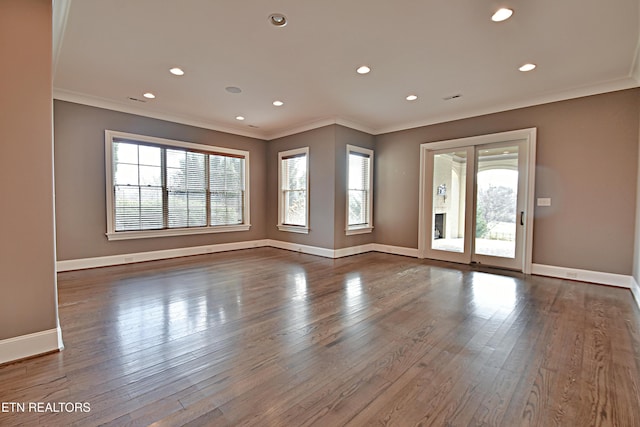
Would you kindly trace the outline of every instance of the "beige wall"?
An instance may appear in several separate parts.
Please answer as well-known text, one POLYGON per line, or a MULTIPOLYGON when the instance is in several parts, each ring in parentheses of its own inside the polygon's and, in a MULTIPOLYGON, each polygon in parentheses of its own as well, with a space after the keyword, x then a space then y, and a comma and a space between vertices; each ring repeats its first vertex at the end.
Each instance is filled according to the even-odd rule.
POLYGON ((533 127, 538 128, 535 197, 552 197, 552 207, 535 209, 533 263, 630 275, 632 273, 636 208, 636 187, 638 167, 638 135, 640 100, 640 89, 633 89, 515 110, 381 135, 376 138, 376 243, 417 248, 418 210, 419 144, 424 143, 533 127))
POLYGON ((331 125, 298 134, 277 139, 269 142, 268 168, 268 194, 269 206, 267 220, 268 238, 282 241, 331 249, 339 249, 374 242, 374 233, 360 235, 346 236, 346 145, 350 144, 372 149, 374 148, 374 136, 338 125, 331 125), (308 235, 277 230, 278 214, 278 152, 304 147, 309 147, 310 201, 310 230, 308 235))
MULTIPOLYGON (((346 200, 347 194, 346 190, 347 186, 347 158, 346 145, 348 144, 373 150, 375 149, 375 139, 372 135, 346 127, 338 125, 334 127, 335 131, 335 187, 334 191, 335 197, 334 228, 334 248, 338 249, 375 242, 375 217, 373 218, 374 222, 374 231, 371 233, 347 236, 345 233, 346 227, 346 200)), ((374 181, 375 179, 375 164, 374 166, 374 181)), ((374 150, 374 164, 376 158, 374 150)))
POLYGON ((267 170, 267 181, 268 185, 267 194, 268 201, 267 222, 268 238, 282 241, 325 248, 334 248, 334 223, 335 201, 334 193, 335 171, 335 126, 332 125, 273 140, 268 143, 267 170), (278 152, 309 147, 309 223, 310 229, 308 234, 279 231, 276 226, 278 222, 278 152))
POLYGON ((56 175, 56 213, 58 260, 70 260, 113 255, 262 239, 266 238, 265 218, 266 204, 266 143, 260 140, 124 113, 56 100, 54 106, 55 157, 56 175), (119 241, 108 241, 106 237, 106 215, 104 133, 106 129, 190 142, 246 150, 250 151, 250 211, 251 227, 250 231, 119 241))
POLYGON ((0 4, 0 57, 3 65, 0 83, 0 144, 2 151, 0 158, 2 208, 0 212, 0 286, 2 293, 0 300, 0 340, 56 328, 57 324, 53 195, 51 76, 52 13, 50 0, 2 0, 0 4))
POLYGON ((634 255, 640 109, 640 88, 515 110, 375 136, 337 125, 332 125, 267 142, 121 113, 59 101, 55 102, 55 140, 59 260, 73 259, 267 238, 331 249, 338 249, 372 242, 413 248, 417 248, 419 148, 420 143, 534 127, 538 128, 538 148, 536 164, 536 197, 551 197, 553 205, 547 208, 535 208, 533 263, 622 274, 633 274, 634 255), (252 228, 251 232, 116 242, 106 241, 103 130, 108 129, 251 150, 252 175, 251 202, 252 228), (309 146, 310 154, 310 231, 308 235, 277 231, 277 152, 309 146), (345 237, 346 144, 373 148, 375 152, 374 233, 345 237))

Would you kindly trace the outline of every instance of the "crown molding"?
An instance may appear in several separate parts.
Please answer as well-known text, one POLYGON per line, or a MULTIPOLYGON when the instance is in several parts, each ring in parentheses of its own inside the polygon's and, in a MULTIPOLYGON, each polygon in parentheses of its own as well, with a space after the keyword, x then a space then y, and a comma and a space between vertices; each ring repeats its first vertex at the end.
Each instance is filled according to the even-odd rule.
MULTIPOLYGON (((122 102, 53 87, 53 99, 71 102, 173 122, 268 141, 327 126, 336 124, 373 135, 378 135, 490 114, 583 97, 633 88, 640 86, 640 34, 639 36, 632 63, 627 77, 591 85, 548 94, 522 101, 502 103, 488 107, 432 116, 426 119, 386 127, 374 128, 339 117, 326 118, 303 123, 290 128, 273 132, 260 132, 225 126, 203 118, 183 116, 161 111, 152 111, 122 102)), ((72 0, 52 0, 52 72, 54 79, 63 42, 72 0)))
POLYGON ((264 137, 269 141, 304 132, 335 124, 336 120, 332 118, 327 118, 304 123, 288 129, 268 134, 264 137))
POLYGON ((52 73, 55 78, 57 65, 63 41, 71 4, 71 0, 53 0, 52 7, 52 73))
POLYGON ((345 119, 337 118, 335 124, 350 128, 359 131, 373 135, 377 133, 376 132, 375 129, 355 122, 350 121, 345 119))
POLYGON ((434 116, 424 120, 406 123, 401 125, 385 127, 376 129, 374 135, 396 132, 431 125, 496 113, 572 99, 611 92, 633 88, 640 86, 640 82, 630 77, 626 77, 593 85, 548 94, 522 101, 498 104, 490 107, 462 111, 457 113, 440 115, 434 116))
POLYGON ((333 118, 326 118, 305 123, 291 128, 266 135, 267 140, 273 140, 285 137, 331 125, 339 125, 363 132, 373 135, 375 134, 375 130, 367 126, 337 117, 333 118))
POLYGON ((633 68, 627 77, 597 84, 544 95, 524 101, 504 103, 485 108, 473 109, 450 114, 436 115, 423 120, 405 123, 400 125, 378 128, 373 128, 345 119, 338 117, 325 118, 308 122, 283 130, 271 133, 244 130, 225 126, 202 119, 182 116, 158 111, 151 111, 138 107, 102 98, 56 88, 52 91, 54 99, 76 103, 178 123, 253 138, 269 141, 293 135, 331 125, 340 125, 372 135, 378 135, 412 129, 447 122, 556 102, 599 94, 640 87, 640 54, 637 53, 633 68))
POLYGON ((323 127, 336 124, 374 135, 374 129, 340 118, 327 118, 306 123, 275 133, 253 132, 235 128, 227 127, 201 119, 182 116, 164 112, 150 111, 140 107, 103 98, 58 88, 53 89, 53 99, 81 104, 105 109, 148 117, 222 132, 269 141, 323 127))
POLYGON ((139 107, 102 98, 57 88, 53 89, 53 99, 81 104, 121 112, 182 124, 198 127, 231 134, 264 140, 264 134, 257 132, 253 132, 235 128, 228 127, 211 122, 204 119, 186 117, 159 111, 152 111, 139 107))

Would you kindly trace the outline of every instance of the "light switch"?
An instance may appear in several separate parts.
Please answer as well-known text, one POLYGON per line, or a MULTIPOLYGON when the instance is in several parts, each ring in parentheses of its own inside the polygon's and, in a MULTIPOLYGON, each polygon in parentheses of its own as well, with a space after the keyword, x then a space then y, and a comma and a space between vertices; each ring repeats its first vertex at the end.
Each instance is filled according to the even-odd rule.
POLYGON ((551 198, 538 198, 537 201, 537 206, 551 206, 551 198))

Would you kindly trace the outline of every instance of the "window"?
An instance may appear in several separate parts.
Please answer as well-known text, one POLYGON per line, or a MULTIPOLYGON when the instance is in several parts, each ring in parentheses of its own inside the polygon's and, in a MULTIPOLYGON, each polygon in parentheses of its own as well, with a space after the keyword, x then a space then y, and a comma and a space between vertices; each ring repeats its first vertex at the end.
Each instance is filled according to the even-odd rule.
POLYGON ((278 230, 285 231, 303 233, 308 233, 309 228, 308 219, 309 198, 308 175, 308 147, 287 151, 279 153, 279 217, 278 230))
POLYGON ((373 228, 372 218, 373 158, 373 151, 368 149, 347 145, 347 219, 346 235, 366 233, 371 232, 373 228))
POLYGON ((111 240, 234 231, 244 231, 250 229, 249 216, 248 171, 249 152, 117 132, 107 130, 105 134, 106 156, 107 208, 107 237, 111 240))

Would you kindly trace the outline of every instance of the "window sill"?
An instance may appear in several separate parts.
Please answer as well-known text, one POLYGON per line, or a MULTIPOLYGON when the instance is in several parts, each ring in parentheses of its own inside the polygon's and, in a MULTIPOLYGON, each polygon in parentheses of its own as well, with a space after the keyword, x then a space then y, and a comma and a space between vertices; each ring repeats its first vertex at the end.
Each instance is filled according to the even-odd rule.
POLYGON ((374 230, 372 226, 365 225, 367 226, 361 226, 348 228, 345 233, 347 235, 353 235, 370 233, 374 230))
POLYGON ((239 225, 221 226, 209 227, 187 228, 183 228, 156 230, 130 231, 109 232, 105 234, 110 241, 164 237, 193 235, 228 232, 247 231, 251 228, 251 224, 243 224, 239 225))
POLYGON ((286 225, 278 224, 277 226, 279 231, 292 232, 294 233, 307 234, 309 233, 309 229, 308 227, 300 226, 286 225))

